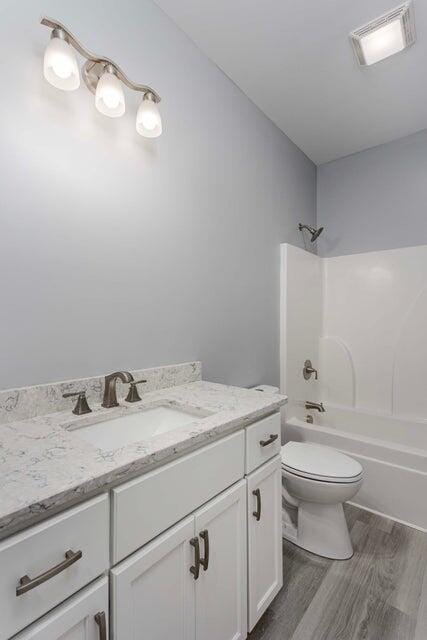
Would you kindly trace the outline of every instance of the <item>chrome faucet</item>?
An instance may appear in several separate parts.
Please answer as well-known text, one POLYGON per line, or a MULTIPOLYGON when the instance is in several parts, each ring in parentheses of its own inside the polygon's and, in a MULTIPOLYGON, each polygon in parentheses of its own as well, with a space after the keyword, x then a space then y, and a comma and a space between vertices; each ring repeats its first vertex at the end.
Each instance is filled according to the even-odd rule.
POLYGON ((116 389, 117 379, 119 379, 124 383, 130 383, 134 381, 134 377, 131 373, 124 371, 120 371, 107 375, 105 378, 105 382, 104 395, 102 405, 105 408, 110 408, 119 406, 117 399, 117 393, 116 389))
POLYGON ((309 401, 306 401, 305 406, 306 410, 316 410, 322 413, 326 411, 322 402, 318 403, 309 401))

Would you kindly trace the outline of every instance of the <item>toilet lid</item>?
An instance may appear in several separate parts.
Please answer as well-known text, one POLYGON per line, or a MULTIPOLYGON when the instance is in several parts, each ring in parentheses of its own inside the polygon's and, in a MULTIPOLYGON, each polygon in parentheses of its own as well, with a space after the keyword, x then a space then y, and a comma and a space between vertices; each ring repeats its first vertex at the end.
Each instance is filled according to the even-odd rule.
POLYGON ((348 482, 355 481, 363 474, 363 468, 356 460, 329 447, 317 444, 294 442, 290 442, 282 447, 281 452, 282 468, 298 475, 309 478, 332 482, 348 482))

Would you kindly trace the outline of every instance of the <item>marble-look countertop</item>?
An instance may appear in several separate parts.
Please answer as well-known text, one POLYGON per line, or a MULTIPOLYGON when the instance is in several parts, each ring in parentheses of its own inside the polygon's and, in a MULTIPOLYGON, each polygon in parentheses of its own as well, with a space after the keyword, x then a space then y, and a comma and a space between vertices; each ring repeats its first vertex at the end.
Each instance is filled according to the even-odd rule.
POLYGON ((88 416, 75 416, 69 410, 0 425, 0 538, 3 538, 77 502, 161 465, 219 438, 229 434, 278 409, 286 402, 287 397, 201 381, 144 393, 141 403, 103 410, 98 404, 88 416), (195 413, 194 421, 172 431, 111 451, 103 451, 79 437, 77 427, 160 405, 170 405, 195 413))

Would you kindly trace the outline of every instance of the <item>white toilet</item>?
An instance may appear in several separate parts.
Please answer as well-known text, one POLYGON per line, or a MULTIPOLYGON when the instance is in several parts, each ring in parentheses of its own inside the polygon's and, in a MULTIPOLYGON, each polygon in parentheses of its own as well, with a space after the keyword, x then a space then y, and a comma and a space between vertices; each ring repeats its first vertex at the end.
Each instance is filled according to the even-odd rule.
POLYGON ((283 446, 281 450, 283 486, 283 536, 302 548, 321 556, 333 559, 348 559, 354 554, 343 509, 342 503, 353 498, 362 484, 363 476, 363 469, 357 461, 329 447, 310 443, 290 442, 283 446))

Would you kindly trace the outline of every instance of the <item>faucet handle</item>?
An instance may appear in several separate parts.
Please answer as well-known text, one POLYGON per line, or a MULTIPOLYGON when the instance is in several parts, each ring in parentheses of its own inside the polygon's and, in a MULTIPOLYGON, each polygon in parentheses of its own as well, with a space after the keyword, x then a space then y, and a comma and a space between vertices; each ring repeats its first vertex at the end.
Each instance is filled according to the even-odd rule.
POLYGON ((81 415, 86 414, 92 412, 88 404, 86 396, 86 390, 79 390, 81 391, 63 393, 63 398, 76 397, 77 395, 77 402, 72 412, 76 415, 81 415))
POLYGON ((139 395, 137 387, 138 384, 146 383, 148 381, 144 379, 141 379, 141 380, 134 381, 136 380, 130 382, 129 390, 126 399, 125 397, 125 401, 131 403, 141 401, 141 397, 139 395))
POLYGON ((303 372, 303 376, 305 380, 309 380, 312 374, 314 374, 315 378, 315 380, 318 380, 318 373, 317 369, 312 366, 312 364, 311 360, 307 359, 304 363, 303 372))

